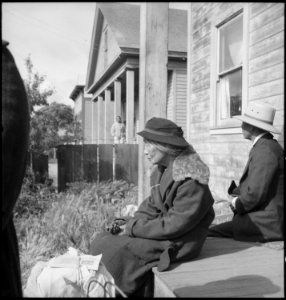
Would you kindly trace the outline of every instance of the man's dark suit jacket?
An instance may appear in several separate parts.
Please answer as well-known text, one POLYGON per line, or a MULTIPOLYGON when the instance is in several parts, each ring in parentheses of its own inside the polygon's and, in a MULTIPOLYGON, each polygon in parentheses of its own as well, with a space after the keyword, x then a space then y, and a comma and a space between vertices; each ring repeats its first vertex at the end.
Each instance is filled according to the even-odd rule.
POLYGON ((284 239, 284 198, 284 184, 283 180, 284 176, 284 151, 278 142, 274 139, 272 134, 268 133, 259 139, 250 151, 249 158, 238 186, 233 192, 238 194, 238 198, 235 205, 236 213, 233 219, 233 230, 234 238, 238 240, 266 242, 284 239))

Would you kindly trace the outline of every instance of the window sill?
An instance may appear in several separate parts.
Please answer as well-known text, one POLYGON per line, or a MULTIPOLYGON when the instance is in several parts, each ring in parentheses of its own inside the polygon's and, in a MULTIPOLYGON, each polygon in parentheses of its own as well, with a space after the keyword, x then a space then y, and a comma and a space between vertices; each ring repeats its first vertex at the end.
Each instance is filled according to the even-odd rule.
POLYGON ((241 127, 232 127, 230 128, 214 128, 210 129, 209 133, 211 134, 209 135, 215 135, 232 134, 242 134, 242 132, 241 127))

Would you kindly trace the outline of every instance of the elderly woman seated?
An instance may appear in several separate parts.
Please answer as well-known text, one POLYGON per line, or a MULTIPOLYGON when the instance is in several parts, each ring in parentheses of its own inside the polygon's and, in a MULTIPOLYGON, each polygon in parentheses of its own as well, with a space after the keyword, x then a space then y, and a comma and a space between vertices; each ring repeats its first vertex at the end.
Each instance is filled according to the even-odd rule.
POLYGON ((214 201, 208 186, 209 174, 209 169, 202 161, 191 145, 184 139, 182 129, 170 120, 159 118, 152 118, 146 124, 145 129, 137 134, 144 138, 145 148, 144 153, 154 167, 150 176, 151 184, 150 196, 142 202, 132 218, 114 222, 118 229, 97 235, 90 248, 90 254, 94 255, 103 254, 102 259, 107 269, 113 276, 118 287, 128 296, 138 296, 151 297, 153 292, 153 277, 152 268, 157 266, 159 271, 164 271, 168 269, 171 263, 181 261, 193 259, 199 255, 208 233, 208 229, 214 218, 213 205, 214 201))

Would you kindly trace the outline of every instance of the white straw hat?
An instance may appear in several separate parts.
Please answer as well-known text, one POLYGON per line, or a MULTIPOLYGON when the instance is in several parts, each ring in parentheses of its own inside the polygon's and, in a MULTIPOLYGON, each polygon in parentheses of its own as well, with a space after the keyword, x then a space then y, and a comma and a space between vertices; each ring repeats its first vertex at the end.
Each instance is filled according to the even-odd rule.
POLYGON ((273 125, 274 118, 276 110, 271 106, 267 104, 257 103, 249 103, 249 104, 244 114, 240 116, 234 116, 234 118, 236 118, 244 122, 264 130, 267 131, 275 133, 280 133, 273 125))

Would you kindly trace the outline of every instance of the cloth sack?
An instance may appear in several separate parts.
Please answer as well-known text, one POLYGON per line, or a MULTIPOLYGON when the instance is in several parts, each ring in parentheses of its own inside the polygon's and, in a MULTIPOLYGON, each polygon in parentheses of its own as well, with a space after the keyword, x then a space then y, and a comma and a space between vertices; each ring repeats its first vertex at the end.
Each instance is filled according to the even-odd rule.
POLYGON ((115 297, 115 291, 114 280, 101 261, 102 254, 96 256, 80 254, 75 248, 69 248, 69 251, 63 255, 53 258, 47 262, 39 262, 34 266, 28 279, 26 287, 24 291, 24 297, 106 297, 115 297))

